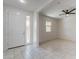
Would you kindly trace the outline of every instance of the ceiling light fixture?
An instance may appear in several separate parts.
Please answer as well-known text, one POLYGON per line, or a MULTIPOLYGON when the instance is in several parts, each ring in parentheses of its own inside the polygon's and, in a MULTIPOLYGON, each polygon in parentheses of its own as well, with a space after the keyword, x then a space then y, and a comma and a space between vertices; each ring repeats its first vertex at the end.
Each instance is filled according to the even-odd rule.
POLYGON ((25 0, 20 0, 21 3, 26 3, 25 0))
POLYGON ((66 16, 69 16, 69 14, 66 14, 66 16))

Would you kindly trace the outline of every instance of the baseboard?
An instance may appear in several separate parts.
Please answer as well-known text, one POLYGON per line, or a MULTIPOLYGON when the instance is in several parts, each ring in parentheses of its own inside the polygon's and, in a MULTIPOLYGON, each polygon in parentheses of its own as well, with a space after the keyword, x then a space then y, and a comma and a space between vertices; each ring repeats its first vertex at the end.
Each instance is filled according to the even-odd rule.
POLYGON ((53 40, 58 39, 56 38, 48 40, 41 42, 39 42, 39 45, 46 43, 53 40))
POLYGON ((21 46, 17 46, 9 48, 8 49, 8 50, 17 48, 25 46, 26 45, 19 45, 21 46))
POLYGON ((58 38, 64 40, 68 40, 74 42, 76 42, 76 39, 72 40, 69 40, 72 38, 58 38))
POLYGON ((22 45, 9 48, 8 49, 8 50, 18 48, 29 45, 33 44, 31 43, 27 44, 22 45))
POLYGON ((54 39, 48 40, 41 42, 39 42, 39 45, 46 43, 50 41, 59 39, 64 40, 73 41, 71 42, 76 42, 76 40, 72 40, 61 38, 56 38, 54 39))

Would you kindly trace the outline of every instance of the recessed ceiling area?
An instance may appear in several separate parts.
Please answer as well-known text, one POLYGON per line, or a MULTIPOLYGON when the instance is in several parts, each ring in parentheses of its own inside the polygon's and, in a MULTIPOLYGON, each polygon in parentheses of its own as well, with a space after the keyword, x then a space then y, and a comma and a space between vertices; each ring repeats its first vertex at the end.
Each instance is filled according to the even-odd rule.
POLYGON ((59 14, 62 14, 62 10, 66 10, 66 9, 70 10, 74 8, 76 8, 76 0, 55 0, 53 1, 39 12, 42 13, 44 15, 52 17, 60 17, 59 14))
POLYGON ((34 11, 43 6, 43 5, 49 1, 51 0, 3 0, 3 3, 8 5, 11 6, 24 9, 24 10, 33 11, 34 11))

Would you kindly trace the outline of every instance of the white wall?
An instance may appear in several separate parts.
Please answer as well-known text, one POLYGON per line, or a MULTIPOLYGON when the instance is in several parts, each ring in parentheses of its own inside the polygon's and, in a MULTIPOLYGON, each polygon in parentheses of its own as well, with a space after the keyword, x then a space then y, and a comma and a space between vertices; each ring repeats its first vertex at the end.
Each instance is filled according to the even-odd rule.
POLYGON ((59 38, 61 39, 65 39, 75 41, 76 39, 76 16, 74 15, 68 15, 70 16, 66 16, 59 20, 59 38))
POLYGON ((26 44, 25 34, 26 28, 26 16, 30 16, 31 18, 31 41, 32 39, 33 34, 32 36, 33 28, 32 30, 33 24, 33 22, 32 24, 33 20, 33 12, 27 11, 22 10, 17 8, 5 5, 4 6, 4 11, 3 9, 4 15, 3 14, 4 21, 4 25, 3 23, 4 27, 4 50, 6 50, 8 48, 17 46, 26 44), (19 15, 19 13, 20 13, 20 14, 19 15))
POLYGON ((50 40, 56 39, 57 37, 57 25, 58 27, 57 23, 57 19, 49 17, 42 15, 40 15, 39 18, 39 41, 40 43, 50 40), (52 31, 50 32, 46 32, 46 20, 48 20, 52 22, 52 31))
POLYGON ((39 12, 34 12, 33 25, 33 46, 35 47, 39 47, 39 12))

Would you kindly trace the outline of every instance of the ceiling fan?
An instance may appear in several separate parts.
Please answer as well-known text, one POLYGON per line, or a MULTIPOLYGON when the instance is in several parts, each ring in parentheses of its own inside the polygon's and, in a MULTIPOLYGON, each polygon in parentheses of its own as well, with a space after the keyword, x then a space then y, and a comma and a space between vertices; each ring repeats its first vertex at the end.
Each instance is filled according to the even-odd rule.
POLYGON ((71 10, 66 9, 68 10, 62 10, 63 14, 59 14, 59 16, 64 15, 69 16, 67 15, 73 14, 77 14, 72 12, 76 10, 76 8, 74 8, 71 10))

